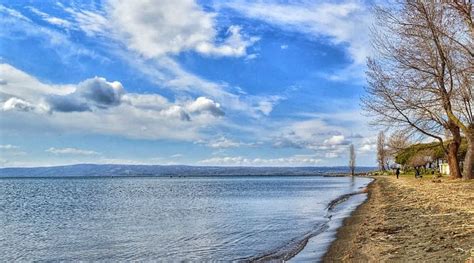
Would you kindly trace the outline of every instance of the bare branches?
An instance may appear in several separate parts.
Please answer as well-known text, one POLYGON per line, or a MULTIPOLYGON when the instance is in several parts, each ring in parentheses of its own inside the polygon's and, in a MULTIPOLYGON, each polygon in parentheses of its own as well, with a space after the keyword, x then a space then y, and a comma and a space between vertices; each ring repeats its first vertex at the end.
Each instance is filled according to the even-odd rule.
POLYGON ((379 167, 379 168, 381 171, 385 171, 386 169, 385 165, 387 160, 387 158, 385 146, 385 136, 383 131, 380 131, 377 138, 377 160, 379 167))
POLYGON ((446 2, 416 1, 400 1, 396 6, 375 8, 377 23, 373 31, 373 45, 378 54, 368 61, 367 82, 368 80, 367 95, 362 100, 363 108, 376 119, 377 124, 393 130, 412 130, 427 137, 438 140, 446 153, 452 152, 446 148, 443 142, 445 131, 449 129, 457 150, 460 142, 461 130, 464 135, 473 134, 469 127, 473 127, 474 119, 472 107, 473 101, 474 60, 473 58, 474 50, 472 14, 472 3, 468 1, 450 1, 446 2))

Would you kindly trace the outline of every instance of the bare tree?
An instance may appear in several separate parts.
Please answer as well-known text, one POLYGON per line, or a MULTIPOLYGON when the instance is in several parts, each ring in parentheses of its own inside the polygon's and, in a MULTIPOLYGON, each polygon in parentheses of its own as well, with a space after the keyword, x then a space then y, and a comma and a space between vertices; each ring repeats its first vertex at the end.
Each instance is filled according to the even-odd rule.
POLYGON ((355 145, 351 144, 349 150, 350 154, 349 155, 349 168, 352 176, 356 175, 355 174, 356 160, 356 155, 355 151, 354 146, 355 145))
POLYGON ((387 151, 389 155, 393 157, 401 151, 405 149, 410 146, 409 137, 404 133, 399 131, 395 131, 397 132, 392 133, 389 138, 387 144, 386 142, 387 147, 387 151))
POLYGON ((386 169, 386 163, 387 159, 385 147, 385 135, 383 131, 380 131, 377 138, 377 163, 378 161, 379 168, 381 171, 385 171, 386 169))
MULTIPOLYGON (((470 126, 473 122, 471 105, 472 101, 472 54, 469 49, 472 45, 472 35, 466 25, 453 10, 458 10, 444 4, 426 1, 401 1, 400 5, 393 8, 377 8, 378 27, 374 32, 374 46, 379 55, 369 60, 367 73, 369 85, 368 96, 362 100, 366 110, 376 116, 379 123, 384 126, 404 131, 410 134, 418 133, 425 137, 437 138, 447 155, 452 177, 461 177, 457 156, 461 140, 461 130, 471 146, 474 141, 474 132, 470 126), (449 145, 445 148, 443 135, 445 129, 450 131, 452 139, 449 145)), ((474 153, 474 148, 468 147, 468 153, 466 156, 464 176, 470 178, 474 159, 469 149, 474 153)))

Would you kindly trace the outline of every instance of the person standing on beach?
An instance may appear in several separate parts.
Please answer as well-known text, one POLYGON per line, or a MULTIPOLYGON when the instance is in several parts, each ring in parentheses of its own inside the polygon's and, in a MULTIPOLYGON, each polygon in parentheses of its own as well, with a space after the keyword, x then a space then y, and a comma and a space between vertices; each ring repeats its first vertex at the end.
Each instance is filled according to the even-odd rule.
POLYGON ((400 168, 396 168, 396 174, 397 180, 399 178, 400 170, 400 168))

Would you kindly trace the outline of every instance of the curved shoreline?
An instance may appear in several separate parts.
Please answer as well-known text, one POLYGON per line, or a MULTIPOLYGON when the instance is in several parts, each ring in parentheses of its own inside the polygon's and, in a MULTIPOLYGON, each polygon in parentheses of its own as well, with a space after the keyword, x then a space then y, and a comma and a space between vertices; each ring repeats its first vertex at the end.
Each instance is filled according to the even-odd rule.
POLYGON ((336 233, 336 238, 331 244, 326 252, 323 256, 322 261, 325 262, 334 262, 336 258, 339 260, 343 260, 337 256, 339 256, 341 251, 341 246, 344 246, 348 235, 351 230, 348 226, 353 224, 362 223, 358 219, 362 212, 370 201, 372 197, 372 190, 377 180, 375 177, 370 177, 374 180, 368 184, 366 188, 367 196, 366 200, 362 203, 353 211, 352 211, 350 215, 343 220, 342 225, 338 229, 336 233))
POLYGON ((339 228, 336 235, 337 239, 333 242, 324 257, 322 262, 430 262, 462 262, 474 259, 470 253, 473 248, 474 240, 474 228, 472 224, 474 182, 468 181, 453 180, 445 178, 434 180, 428 176, 421 179, 416 179, 412 177, 402 176, 398 179, 393 176, 377 176, 369 187, 368 200, 361 205, 348 217, 344 221, 343 226, 339 228))
MULTIPOLYGON (((328 203, 326 207, 326 217, 328 221, 321 225, 315 230, 311 231, 298 240, 293 239, 287 244, 274 250, 267 253, 248 258, 238 259, 239 262, 259 262, 276 261, 278 262, 283 261, 287 261, 292 259, 305 249, 309 241, 313 238, 328 231, 331 227, 330 225, 332 218, 335 214, 332 214, 335 208, 349 200, 353 196, 367 193, 367 187, 375 181, 373 180, 364 187, 359 191, 353 192, 339 196, 328 203)), ((347 216, 350 216, 354 210, 367 200, 366 199, 358 204, 356 206, 347 216)), ((340 224, 336 226, 337 230, 342 224, 340 224)), ((320 255, 323 256, 324 254, 320 255)))

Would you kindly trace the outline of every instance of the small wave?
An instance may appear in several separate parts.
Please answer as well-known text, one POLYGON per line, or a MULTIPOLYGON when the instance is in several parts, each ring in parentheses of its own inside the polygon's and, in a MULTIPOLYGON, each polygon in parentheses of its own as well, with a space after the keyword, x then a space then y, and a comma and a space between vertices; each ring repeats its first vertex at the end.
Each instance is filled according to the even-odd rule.
POLYGON ((359 194, 362 194, 367 192, 366 188, 364 188, 360 191, 354 192, 342 195, 338 197, 330 202, 329 203, 326 209, 329 212, 333 211, 336 206, 348 200, 351 196, 359 194))
POLYGON ((316 236, 325 231, 328 227, 327 223, 321 225, 316 229, 306 234, 300 239, 293 239, 287 244, 274 250, 252 257, 246 258, 237 259, 238 262, 279 262, 291 259, 293 257, 301 251, 312 237, 316 236))
POLYGON ((327 212, 326 218, 328 218, 328 222, 322 224, 316 229, 306 234, 300 239, 293 239, 287 244, 274 250, 263 253, 262 254, 246 258, 237 259, 236 261, 241 262, 279 262, 286 261, 292 258, 304 249, 310 239, 326 231, 329 227, 329 222, 333 216, 332 213, 335 208, 340 204, 348 200, 352 196, 360 194, 367 193, 367 189, 365 187, 359 191, 346 194, 340 196, 328 203, 326 208, 327 212))

